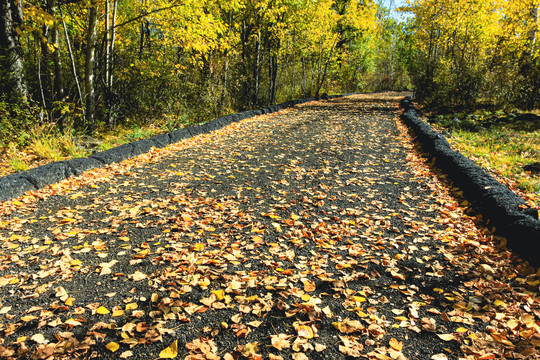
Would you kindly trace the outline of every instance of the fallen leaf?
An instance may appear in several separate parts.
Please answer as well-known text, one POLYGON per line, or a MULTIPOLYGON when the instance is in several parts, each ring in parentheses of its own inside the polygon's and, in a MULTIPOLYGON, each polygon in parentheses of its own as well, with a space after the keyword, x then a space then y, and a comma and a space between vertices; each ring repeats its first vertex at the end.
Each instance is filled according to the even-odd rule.
POLYGON ((176 358, 178 353, 178 341, 176 340, 172 343, 166 348, 161 351, 159 355, 159 358, 164 358, 169 359, 176 358))
POLYGON ((41 344, 45 342, 45 338, 44 335, 37 333, 39 334, 34 334, 30 339, 38 344, 41 344))
POLYGON ((437 336, 441 339, 445 341, 451 341, 455 339, 455 338, 454 334, 437 334, 437 336))
POLYGON ((290 347, 290 342, 287 340, 292 336, 284 334, 279 334, 277 335, 272 335, 271 338, 271 343, 273 347, 281 351, 282 350, 290 347))
POLYGON ((130 357, 133 356, 133 352, 129 350, 126 351, 124 351, 121 355, 120 353, 119 358, 125 359, 130 357))
POLYGON ((96 313, 101 315, 105 315, 110 313, 110 311, 103 306, 100 306, 96 311, 96 313))
POLYGON ((431 357, 430 360, 448 360, 448 358, 445 354, 439 353, 441 354, 436 354, 431 357))
POLYGON ((137 271, 131 275, 132 280, 135 281, 140 281, 148 277, 147 276, 147 275, 139 271, 137 271))
POLYGON ((106 348, 112 352, 116 352, 119 348, 120 347, 118 343, 114 342, 109 342, 106 346, 106 348))
POLYGON ((402 350, 403 346, 403 343, 399 341, 394 338, 391 338, 389 342, 389 344, 394 350, 398 351, 398 352, 402 350))

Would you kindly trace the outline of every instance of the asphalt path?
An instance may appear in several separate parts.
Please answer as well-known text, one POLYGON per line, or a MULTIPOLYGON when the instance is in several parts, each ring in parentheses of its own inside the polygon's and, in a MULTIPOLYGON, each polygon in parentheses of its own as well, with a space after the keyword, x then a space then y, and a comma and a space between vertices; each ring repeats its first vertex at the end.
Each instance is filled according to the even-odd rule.
POLYGON ((139 359, 176 358, 211 359, 348 359, 352 358, 395 359, 450 359, 535 358, 540 340, 538 329, 538 280, 536 274, 508 251, 497 248, 498 239, 485 233, 449 194, 447 187, 415 150, 412 139, 399 120, 398 101, 404 94, 386 93, 316 101, 243 121, 124 162, 92 171, 2 205, 0 223, 0 358, 59 358, 139 359))

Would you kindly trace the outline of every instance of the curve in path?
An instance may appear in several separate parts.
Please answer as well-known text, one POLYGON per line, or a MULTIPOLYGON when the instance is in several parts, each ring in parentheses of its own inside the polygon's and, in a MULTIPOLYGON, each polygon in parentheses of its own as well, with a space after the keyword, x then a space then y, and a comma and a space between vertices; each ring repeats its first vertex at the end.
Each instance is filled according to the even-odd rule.
POLYGON ((123 163, 99 169, 40 192, 43 201, 19 200, 3 203, 0 230, 0 358, 58 358, 143 359, 191 355, 193 359, 344 359, 354 357, 381 359, 445 359, 531 356, 538 353, 538 277, 508 252, 495 248, 492 239, 474 225, 412 148, 408 135, 398 120, 398 102, 402 94, 385 93, 321 101, 253 118, 123 163))

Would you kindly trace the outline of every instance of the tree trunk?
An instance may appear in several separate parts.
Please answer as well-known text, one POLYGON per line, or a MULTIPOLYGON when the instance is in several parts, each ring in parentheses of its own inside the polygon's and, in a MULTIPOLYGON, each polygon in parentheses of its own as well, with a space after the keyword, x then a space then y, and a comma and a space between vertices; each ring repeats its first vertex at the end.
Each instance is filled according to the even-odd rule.
POLYGON ((2 77, 1 80, 3 84, 0 88, 2 92, 5 92, 11 100, 27 102, 28 92, 24 74, 23 52, 17 31, 22 26, 22 1, 10 0, 0 0, 0 69, 2 77))
POLYGON ((306 85, 306 63, 305 56, 302 56, 302 82, 301 84, 304 98, 307 98, 306 85))
POLYGON ((107 9, 106 10, 106 33, 105 78, 105 87, 106 94, 105 98, 107 110, 107 116, 106 121, 109 127, 113 130, 116 126, 116 121, 117 97, 114 88, 114 55, 116 31, 115 32, 116 24, 116 18, 117 14, 118 0, 114 0, 112 12, 112 23, 109 23, 109 18, 110 12, 108 0, 106 2, 107 9))
POLYGON ((109 75, 110 65, 109 67, 110 55, 110 9, 109 0, 105 0, 105 47, 104 66, 105 76, 105 83, 108 88, 109 75))
POLYGON ((108 84, 107 82, 108 87, 112 89, 114 81, 114 52, 115 48, 116 26, 117 11, 118 5, 118 0, 114 0, 113 10, 111 31, 110 42, 110 49, 109 54, 110 58, 108 62, 109 66, 109 73, 108 84))
POLYGON ((270 87, 270 95, 269 102, 272 106, 274 104, 276 100, 277 82, 278 68, 279 64, 278 63, 278 59, 277 55, 272 55, 269 59, 269 65, 270 87))
POLYGON ((254 79, 255 81, 252 102, 252 106, 255 106, 259 105, 259 98, 260 76, 260 63, 261 41, 261 34, 259 29, 257 36, 256 51, 253 72, 254 70, 254 79))
MULTIPOLYGON (((331 60, 333 53, 335 47, 339 36, 337 34, 334 40, 325 63, 323 73, 318 78, 318 82, 315 96, 319 98, 320 91, 326 79, 327 72, 328 66, 331 60)), ((321 57, 322 59, 322 54, 321 57)))
MULTIPOLYGON (((43 27, 43 33, 47 40, 47 43, 41 41, 41 46, 43 58, 43 70, 45 81, 45 98, 46 108, 50 111, 51 121, 57 121, 60 131, 63 131, 62 115, 58 108, 58 102, 64 101, 64 94, 62 68, 59 45, 58 22, 55 21, 53 25, 43 27)), ((46 10, 52 17, 56 17, 56 11, 57 9, 56 0, 47 1, 46 10)))
POLYGON ((65 22, 63 16, 62 12, 60 9, 60 13, 64 30, 64 35, 65 35, 68 52, 70 57, 72 74, 73 74, 75 83, 77 88, 77 93, 79 97, 80 103, 84 110, 84 98, 82 92, 78 75, 76 67, 76 64, 74 54, 72 50, 71 43, 65 22))
POLYGON ((248 44, 247 44, 249 36, 249 31, 247 28, 245 19, 242 22, 241 38, 242 44, 242 71, 245 78, 244 78, 242 82, 243 88, 242 109, 245 109, 249 102, 251 97, 250 90, 251 88, 249 84, 250 80, 247 67, 248 66, 247 61, 248 60, 247 51, 248 44))
POLYGON ((94 1, 89 9, 89 18, 86 42, 85 77, 85 94, 86 112, 85 116, 86 124, 86 130, 90 135, 94 132, 96 123, 95 118, 95 79, 94 68, 96 60, 96 46, 97 24, 97 19, 98 5, 94 1))

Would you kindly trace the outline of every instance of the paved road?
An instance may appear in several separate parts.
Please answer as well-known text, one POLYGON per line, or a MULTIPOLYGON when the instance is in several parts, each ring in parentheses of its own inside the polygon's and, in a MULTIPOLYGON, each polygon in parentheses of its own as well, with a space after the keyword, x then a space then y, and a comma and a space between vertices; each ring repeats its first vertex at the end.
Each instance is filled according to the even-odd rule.
POLYGON ((211 359, 265 358, 328 359, 363 357, 386 359, 423 359, 489 358, 489 353, 510 355, 527 349, 536 355, 538 306, 536 276, 508 260, 509 253, 495 249, 413 151, 410 139, 399 123, 397 103, 402 94, 386 93, 315 102, 269 115, 260 116, 111 167, 90 173, 42 192, 47 198, 27 203, 21 199, 3 205, 0 234, 0 358, 117 358, 150 359, 178 354, 178 358, 211 359), (525 337, 513 331, 518 327, 531 332, 525 337))

